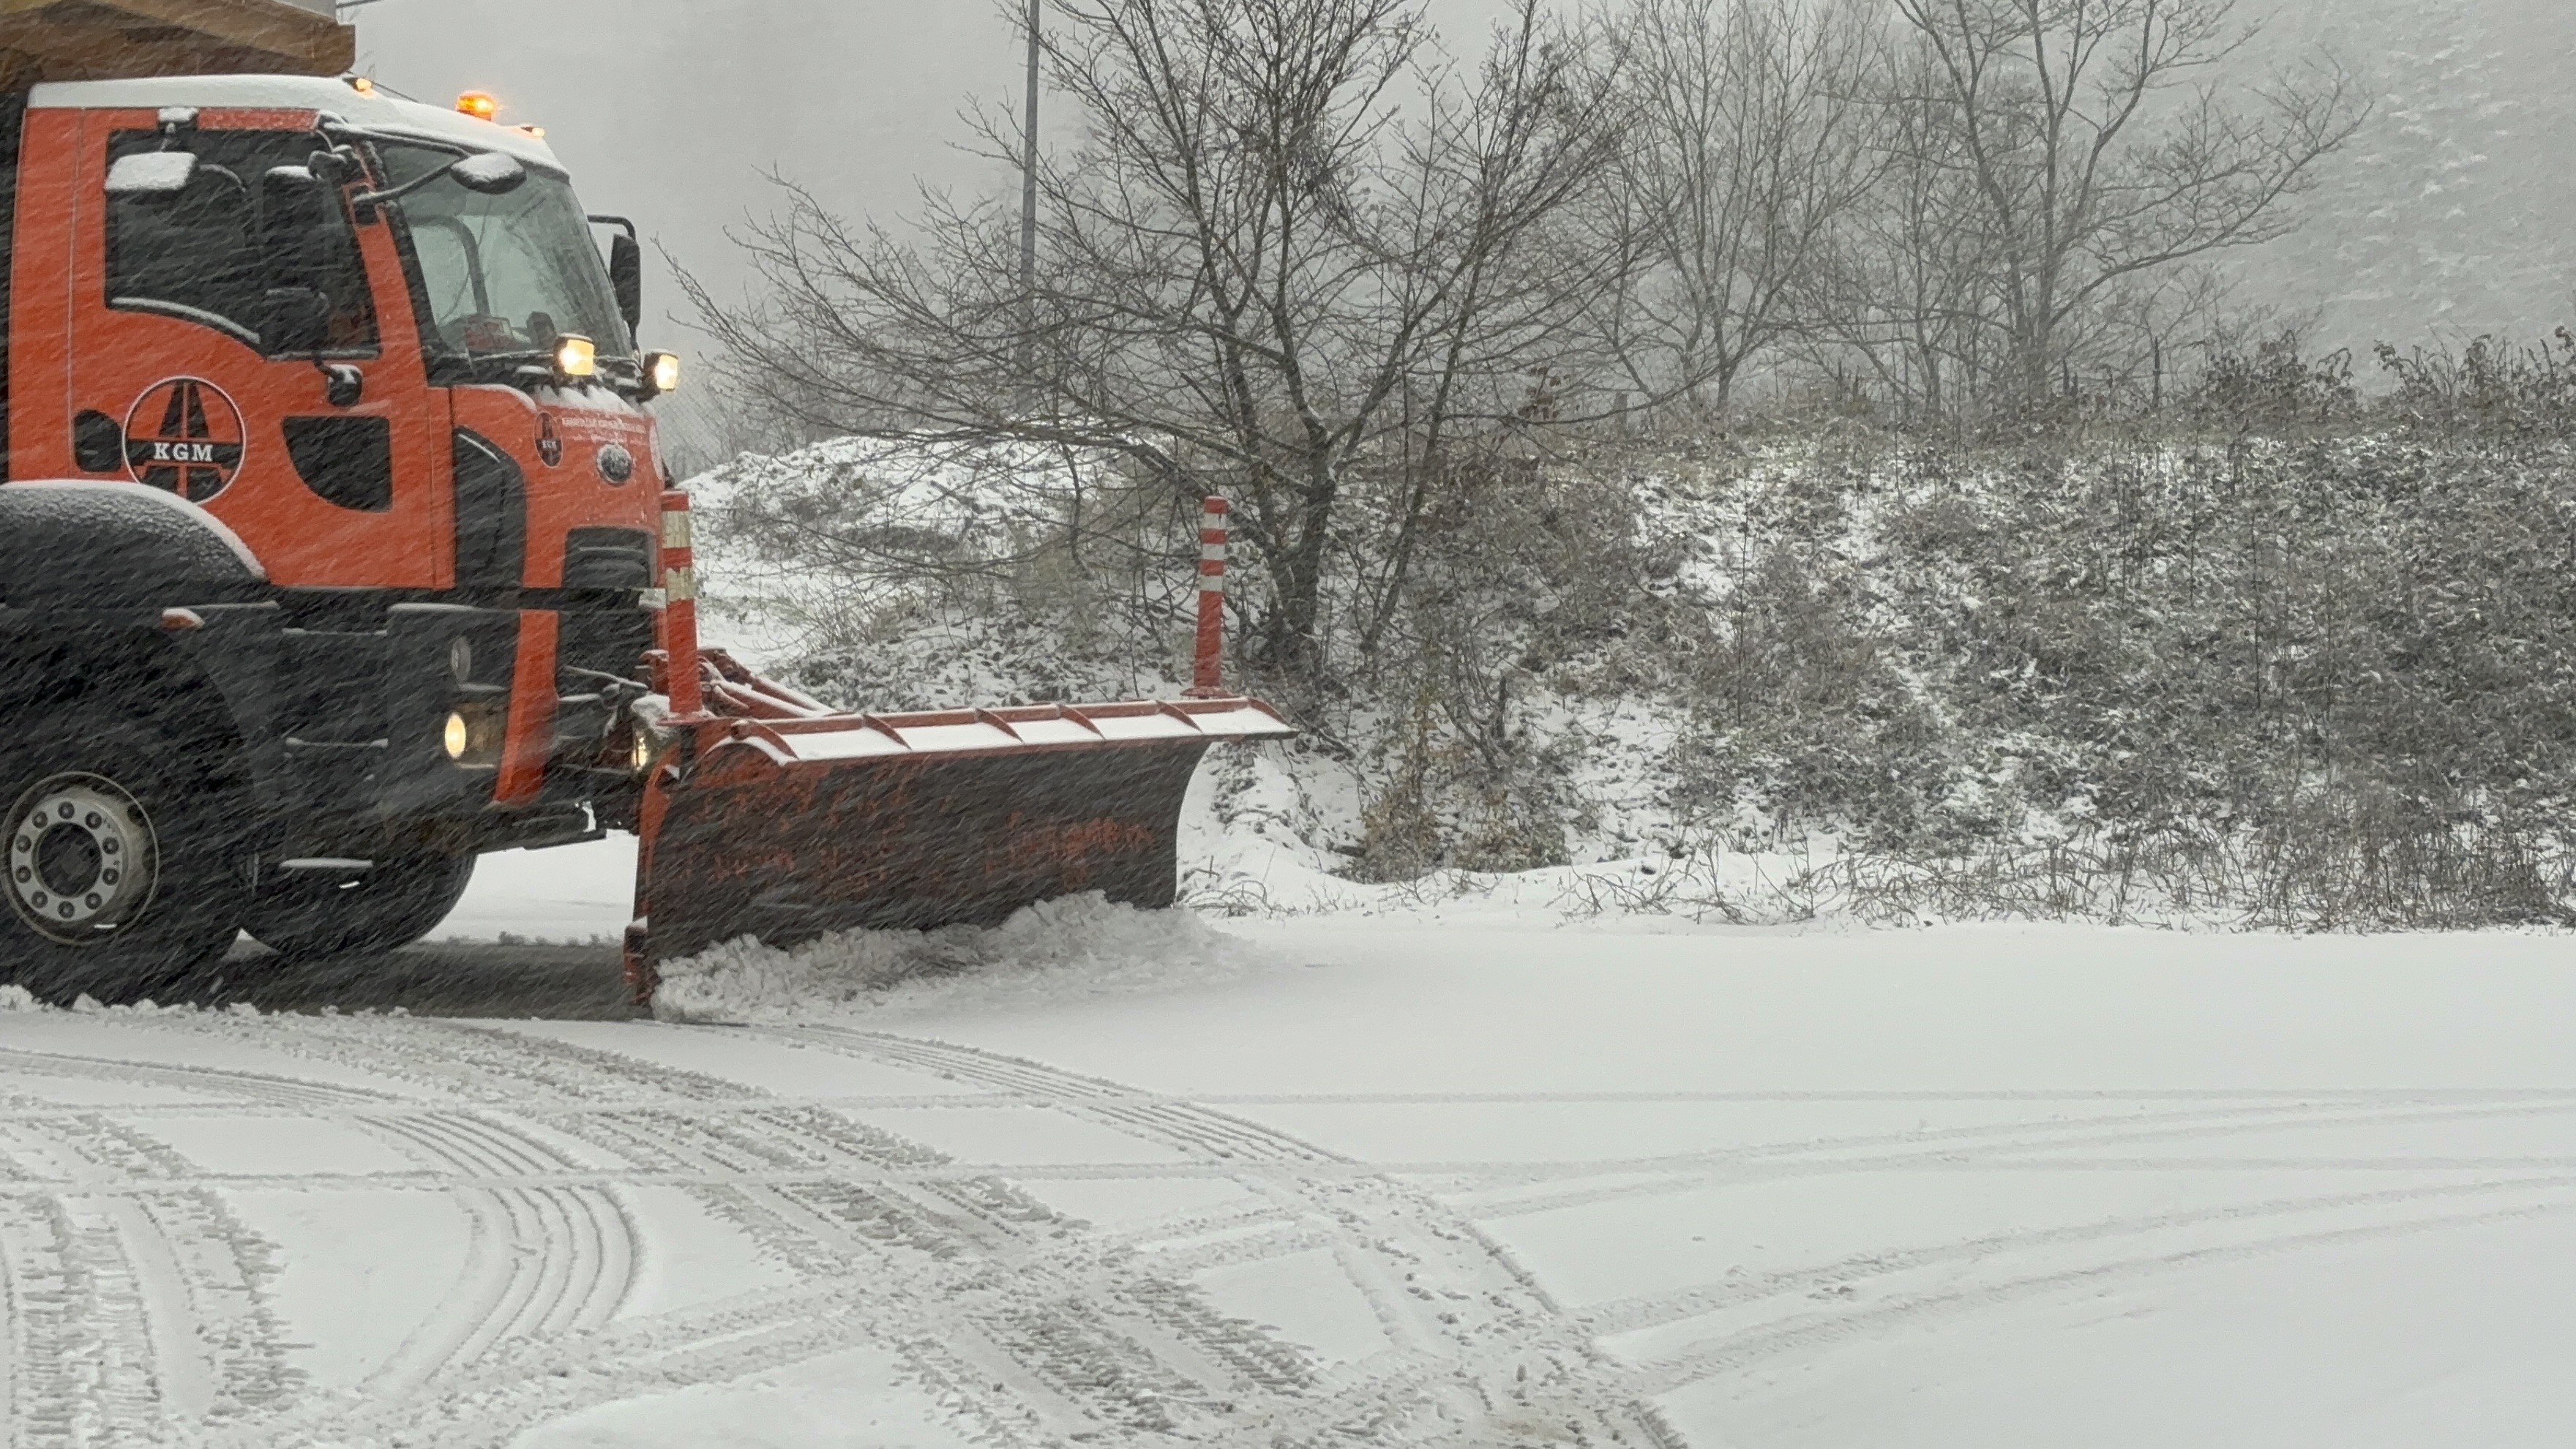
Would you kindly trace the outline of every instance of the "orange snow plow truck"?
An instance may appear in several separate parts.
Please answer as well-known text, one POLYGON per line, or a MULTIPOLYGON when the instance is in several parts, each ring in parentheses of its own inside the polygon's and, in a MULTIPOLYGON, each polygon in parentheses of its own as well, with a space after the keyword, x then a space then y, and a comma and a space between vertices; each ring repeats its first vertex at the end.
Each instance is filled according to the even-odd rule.
POLYGON ((626 961, 640 996, 660 964, 745 935, 784 945, 837 929, 989 923, 1041 898, 1092 890, 1147 907, 1172 901, 1181 796, 1210 744, 1290 733, 1270 708, 1215 688, 1214 580, 1202 581, 1200 686, 1182 701, 844 716, 698 649, 685 496, 669 492, 647 404, 679 383, 676 357, 640 351, 642 256, 632 223, 587 214, 540 132, 496 123, 488 98, 424 106, 346 76, 355 47, 326 0, 0 0, 0 810, 0 978, 52 999, 131 999, 167 989, 225 957, 243 931, 287 956, 389 950, 429 934, 459 900, 479 855, 638 833, 643 863, 626 961))

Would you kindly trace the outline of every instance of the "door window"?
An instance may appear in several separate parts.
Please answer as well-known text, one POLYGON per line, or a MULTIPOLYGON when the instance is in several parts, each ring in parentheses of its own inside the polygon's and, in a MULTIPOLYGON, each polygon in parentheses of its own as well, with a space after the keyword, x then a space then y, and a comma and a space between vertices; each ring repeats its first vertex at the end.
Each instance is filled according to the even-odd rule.
POLYGON ((362 261, 345 207, 333 206, 310 223, 322 231, 305 247, 273 247, 276 235, 265 227, 263 180, 272 168, 302 166, 324 143, 314 135, 280 131, 209 131, 174 135, 140 131, 119 133, 111 142, 110 163, 134 154, 165 150, 191 151, 199 159, 185 189, 172 196, 110 196, 107 205, 107 303, 113 309, 157 313, 205 325, 259 349, 273 288, 311 288, 329 300, 328 349, 335 352, 369 352, 377 342, 376 321, 362 261), (272 260, 272 251, 310 258, 314 275, 284 275, 272 260))

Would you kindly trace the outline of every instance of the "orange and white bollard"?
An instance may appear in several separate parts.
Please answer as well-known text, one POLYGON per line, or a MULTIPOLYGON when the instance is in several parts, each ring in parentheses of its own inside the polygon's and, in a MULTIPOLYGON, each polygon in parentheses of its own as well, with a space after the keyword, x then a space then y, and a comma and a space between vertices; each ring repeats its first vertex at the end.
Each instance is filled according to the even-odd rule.
POLYGON ((671 714, 676 719, 696 719, 705 713, 696 611, 691 500, 686 493, 672 489, 662 494, 662 564, 665 605, 663 629, 668 662, 668 691, 671 714))
POLYGON ((1230 504, 1223 497, 1208 497, 1205 502, 1202 531, 1196 647, 1193 685, 1187 694, 1192 698, 1213 698, 1224 696, 1223 673, 1225 582, 1229 533, 1227 520, 1230 504))
MULTIPOLYGON (((691 500, 682 490, 666 490, 662 496, 661 572, 664 603, 661 633, 671 723, 707 724, 697 619, 691 500)), ((639 1010, 649 1009, 658 985, 658 974, 649 962, 651 887, 655 849, 669 802, 667 791, 675 767, 657 761, 645 776, 636 821, 639 850, 634 915, 624 938, 624 970, 632 1001, 639 1010)))

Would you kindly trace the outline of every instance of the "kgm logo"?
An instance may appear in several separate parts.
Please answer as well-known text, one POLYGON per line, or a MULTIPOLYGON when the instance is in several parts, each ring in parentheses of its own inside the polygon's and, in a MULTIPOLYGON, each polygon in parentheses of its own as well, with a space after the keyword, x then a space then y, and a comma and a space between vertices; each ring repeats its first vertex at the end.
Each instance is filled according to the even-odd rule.
POLYGON ((239 408, 221 388, 200 378, 177 378, 157 384, 138 399, 125 422, 125 450, 129 471, 136 481, 202 503, 222 492, 237 477, 245 451, 245 425, 239 408))

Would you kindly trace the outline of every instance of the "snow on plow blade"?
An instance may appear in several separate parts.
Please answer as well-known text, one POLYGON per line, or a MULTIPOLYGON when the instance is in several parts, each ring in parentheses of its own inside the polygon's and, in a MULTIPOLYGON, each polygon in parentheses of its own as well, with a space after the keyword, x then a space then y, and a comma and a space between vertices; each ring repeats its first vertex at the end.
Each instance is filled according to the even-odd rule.
POLYGON ((626 942, 629 983, 639 1005, 649 1004, 664 965, 746 936, 784 948, 836 931, 996 924, 1040 900, 1093 891, 1142 908, 1168 907, 1176 895, 1178 822, 1188 785, 1207 748, 1220 742, 1286 738, 1297 733, 1274 709, 1221 687, 1227 503, 1209 498, 1202 526, 1197 651, 1186 701, 1037 706, 894 715, 844 714, 754 673, 723 651, 699 647, 690 499, 676 490, 664 495, 662 646, 656 671, 678 739, 649 770, 641 814, 637 918, 626 942))
POLYGON ((644 990, 653 968, 746 935, 783 947, 833 931, 996 923, 1038 900, 1090 891, 1145 908, 1167 907, 1175 897, 1177 824, 1188 783, 1208 747, 1221 742, 1284 738, 1296 732, 1266 705, 1247 699, 1193 699, 1186 702, 1034 707, 909 715, 734 719, 703 727, 691 766, 665 774, 648 805, 642 903, 644 990))

